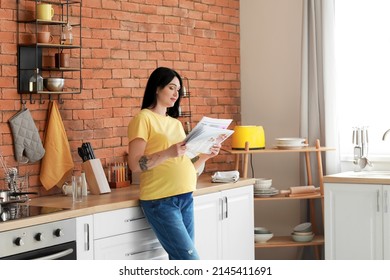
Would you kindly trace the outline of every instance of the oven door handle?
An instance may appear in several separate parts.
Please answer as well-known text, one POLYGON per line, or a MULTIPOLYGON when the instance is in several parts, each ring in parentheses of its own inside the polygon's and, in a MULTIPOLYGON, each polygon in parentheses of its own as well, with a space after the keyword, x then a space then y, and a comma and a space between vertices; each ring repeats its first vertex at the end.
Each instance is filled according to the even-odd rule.
POLYGON ((37 258, 33 259, 34 260, 55 260, 68 255, 73 253, 74 250, 71 248, 60 252, 53 254, 37 258))

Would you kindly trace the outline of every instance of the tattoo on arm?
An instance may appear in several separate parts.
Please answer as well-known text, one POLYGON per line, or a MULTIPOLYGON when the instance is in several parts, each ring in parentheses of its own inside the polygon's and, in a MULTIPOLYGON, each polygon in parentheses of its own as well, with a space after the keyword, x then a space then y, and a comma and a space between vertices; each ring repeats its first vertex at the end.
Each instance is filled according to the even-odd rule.
POLYGON ((153 166, 160 157, 160 155, 158 154, 153 154, 155 155, 145 156, 145 155, 140 158, 138 162, 141 170, 144 171, 148 170, 150 167, 154 167, 153 166))
POLYGON ((194 163, 198 161, 199 160, 199 156, 196 156, 190 160, 192 161, 190 162, 194 163))
POLYGON ((141 158, 139 160, 139 164, 140 168, 142 171, 146 171, 148 168, 147 164, 148 162, 148 158, 145 156, 141 156, 141 158))

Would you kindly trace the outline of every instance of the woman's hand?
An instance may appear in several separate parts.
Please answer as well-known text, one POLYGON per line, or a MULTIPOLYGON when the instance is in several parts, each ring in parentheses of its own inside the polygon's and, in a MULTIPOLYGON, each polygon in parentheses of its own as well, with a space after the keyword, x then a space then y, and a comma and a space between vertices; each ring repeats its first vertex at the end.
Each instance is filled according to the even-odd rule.
POLYGON ((209 158, 215 157, 215 156, 219 154, 221 148, 221 144, 216 144, 214 145, 210 148, 211 154, 209 154, 209 158))
POLYGON ((186 143, 184 142, 181 142, 174 144, 170 146, 167 150, 167 153, 169 157, 176 157, 183 156, 185 154, 186 150, 186 143))

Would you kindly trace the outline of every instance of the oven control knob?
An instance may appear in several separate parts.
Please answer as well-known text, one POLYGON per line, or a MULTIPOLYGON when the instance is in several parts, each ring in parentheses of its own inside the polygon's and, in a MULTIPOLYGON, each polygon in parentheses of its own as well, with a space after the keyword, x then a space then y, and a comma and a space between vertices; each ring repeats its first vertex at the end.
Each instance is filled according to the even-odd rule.
POLYGON ((19 237, 14 240, 14 244, 17 246, 23 246, 24 244, 24 242, 22 238, 20 237, 19 237))
POLYGON ((60 237, 64 235, 63 231, 61 230, 63 229, 57 229, 54 231, 54 235, 57 237, 60 237))
POLYGON ((44 235, 41 233, 37 233, 34 238, 35 238, 36 241, 43 241, 44 239, 44 235))

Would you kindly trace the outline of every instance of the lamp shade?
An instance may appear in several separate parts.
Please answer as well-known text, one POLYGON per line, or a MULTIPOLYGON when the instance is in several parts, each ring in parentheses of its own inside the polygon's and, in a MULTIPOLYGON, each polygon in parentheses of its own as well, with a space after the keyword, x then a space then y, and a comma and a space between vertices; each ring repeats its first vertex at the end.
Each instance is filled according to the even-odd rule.
POLYGON ((235 126, 233 135, 232 136, 232 150, 245 150, 246 141, 249 145, 249 150, 264 149, 265 147, 265 137, 264 130, 262 126, 257 126, 250 125, 246 126, 235 126))

